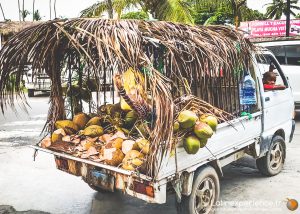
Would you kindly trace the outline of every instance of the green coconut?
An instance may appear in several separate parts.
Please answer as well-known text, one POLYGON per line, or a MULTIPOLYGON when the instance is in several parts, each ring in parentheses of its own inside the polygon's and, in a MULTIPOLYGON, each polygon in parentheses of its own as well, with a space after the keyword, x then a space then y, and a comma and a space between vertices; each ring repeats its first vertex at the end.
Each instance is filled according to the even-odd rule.
POLYGON ((178 117, 178 121, 180 125, 180 127, 185 128, 189 128, 195 125, 196 122, 198 118, 196 114, 194 112, 187 110, 180 112, 179 116, 178 117))
POLYGON ((173 132, 177 132, 179 130, 180 126, 181 125, 177 122, 174 122, 173 127, 173 132))
POLYGON ((134 111, 129 111, 126 115, 124 119, 125 121, 125 126, 128 127, 132 127, 136 121, 138 117, 137 113, 134 111))
POLYGON ((191 135, 191 136, 186 137, 184 141, 183 146, 185 150, 188 154, 196 154, 200 148, 200 144, 201 144, 199 139, 195 136, 191 135))
POLYGON ((203 139, 203 138, 205 139, 209 138, 213 135, 213 131, 211 127, 207 124, 203 122, 199 122, 201 121, 197 122, 195 126, 194 127, 194 132, 198 138, 203 139))
POLYGON ((213 131, 217 131, 216 130, 218 124, 218 120, 217 119, 214 115, 210 114, 203 114, 202 116, 201 114, 200 121, 205 123, 209 125, 212 129, 213 131))
POLYGON ((143 122, 139 123, 136 125, 136 129, 139 134, 142 134, 142 137, 148 137, 149 135, 148 129, 148 125, 145 123, 141 123, 143 122))
POLYGON ((200 148, 201 148, 205 147, 207 143, 207 139, 206 138, 202 138, 198 140, 200 140, 200 148))

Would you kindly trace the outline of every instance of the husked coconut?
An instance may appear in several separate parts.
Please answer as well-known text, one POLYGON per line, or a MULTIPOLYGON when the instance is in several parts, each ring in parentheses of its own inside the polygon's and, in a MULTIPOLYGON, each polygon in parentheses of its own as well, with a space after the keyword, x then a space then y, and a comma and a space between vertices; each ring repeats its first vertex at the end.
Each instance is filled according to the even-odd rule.
POLYGON ((122 151, 125 155, 126 154, 131 150, 138 150, 139 148, 138 144, 134 141, 132 140, 125 140, 124 142, 123 140, 122 147, 122 151))
POLYGON ((63 137, 66 135, 65 131, 61 128, 56 130, 52 133, 51 138, 51 142, 54 143, 61 142, 63 137))
POLYGON ((43 148, 47 148, 51 146, 51 141, 50 137, 48 137, 44 138, 41 142, 41 147, 43 148))
POLYGON ((112 148, 108 149, 104 149, 103 152, 103 158, 106 164, 114 166, 117 166, 122 163, 123 159, 124 159, 124 155, 120 149, 112 148))
POLYGON ((55 127, 58 129, 62 128, 66 133, 67 134, 69 135, 74 134, 79 131, 79 129, 78 125, 73 122, 74 121, 66 120, 58 120, 57 122, 56 120, 55 127))
POLYGON ((150 149, 150 143, 147 139, 141 138, 137 140, 136 139, 136 143, 137 143, 139 148, 143 154, 148 154, 150 149))
POLYGON ((73 122, 78 125, 80 129, 83 129, 86 125, 90 119, 90 118, 87 114, 83 113, 79 113, 75 115, 73 119, 73 122))
POLYGON ((144 155, 140 152, 136 150, 131 150, 126 154, 124 160, 123 158, 122 167, 123 168, 127 170, 134 170, 138 167, 142 165, 144 162, 144 155))
POLYGON ((87 122, 86 127, 93 125, 97 125, 101 126, 101 117, 97 116, 96 116, 92 118, 87 122))
POLYGON ((104 143, 108 143, 110 140, 112 136, 111 134, 104 134, 100 136, 99 139, 100 141, 104 143))
POLYGON ((109 139, 112 140, 118 138, 120 138, 124 140, 128 139, 127 138, 124 133, 123 131, 118 131, 109 139))
POLYGON ((82 134, 86 136, 92 137, 92 138, 101 136, 103 133, 103 128, 100 126, 96 125, 92 125, 88 127, 83 130, 82 134))

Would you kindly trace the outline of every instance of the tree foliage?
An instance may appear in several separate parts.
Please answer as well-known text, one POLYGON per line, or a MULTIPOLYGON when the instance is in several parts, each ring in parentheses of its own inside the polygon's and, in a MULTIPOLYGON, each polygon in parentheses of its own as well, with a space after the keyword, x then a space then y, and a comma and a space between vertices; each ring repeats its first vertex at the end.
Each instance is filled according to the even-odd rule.
MULTIPOLYGON (((266 16, 271 19, 279 19, 284 15, 286 16, 288 12, 287 1, 288 0, 273 0, 272 3, 266 4, 267 8, 266 16)), ((290 14, 296 16, 296 12, 295 14, 294 10, 299 10, 300 8, 298 5, 297 7, 298 1, 299 0, 291 0, 290 3, 290 14)))
MULTIPOLYGON (((117 14, 117 18, 120 19, 124 10, 129 9, 133 7, 140 8, 144 11, 149 13, 156 19, 170 21, 188 23, 193 23, 192 12, 192 8, 190 4, 190 0, 111 0, 114 13, 117 14)), ((105 12, 109 9, 108 1, 103 0, 81 11, 81 17, 99 17, 105 12)))
POLYGON ((136 12, 129 12, 125 14, 124 13, 121 17, 121 19, 135 19, 148 20, 149 18, 148 12, 147 14, 145 11, 138 11, 136 12))
POLYGON ((227 23, 231 24, 235 24, 235 17, 238 16, 238 22, 243 21, 262 20, 266 19, 265 15, 256 10, 253 10, 247 7, 245 3, 239 5, 233 4, 231 0, 221 0, 217 1, 209 0, 208 1, 202 0, 197 0, 197 4, 194 5, 195 11, 193 15, 196 24, 223 24, 227 23), (234 10, 233 7, 238 7, 239 13, 235 12, 237 9, 234 10))
POLYGON ((41 15, 40 14, 39 10, 36 10, 33 14, 33 19, 34 21, 38 21, 42 19, 41 15))

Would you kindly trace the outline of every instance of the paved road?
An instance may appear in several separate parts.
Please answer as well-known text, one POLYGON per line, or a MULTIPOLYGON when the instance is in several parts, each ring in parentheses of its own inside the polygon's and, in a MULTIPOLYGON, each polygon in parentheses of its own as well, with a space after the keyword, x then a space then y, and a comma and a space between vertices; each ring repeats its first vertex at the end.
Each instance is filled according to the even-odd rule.
MULTIPOLYGON (((34 163, 32 157, 33 151, 27 146, 38 141, 40 132, 46 118, 48 107, 48 97, 37 97, 28 99, 31 106, 28 116, 20 111, 18 117, 11 111, 7 111, 4 117, 0 114, 0 205, 11 205, 17 210, 38 210, 53 213, 96 213, 107 214, 122 213, 126 214, 139 213, 148 214, 152 213, 163 214, 176 213, 174 195, 170 196, 166 204, 161 205, 149 204, 121 193, 109 194, 101 194, 92 190, 79 178, 57 170, 52 156, 41 152, 34 163)), ((267 178, 261 176, 255 166, 254 161, 250 158, 246 158, 239 162, 228 166, 224 170, 224 176, 221 180, 221 198, 223 206, 219 208, 217 213, 253 213, 255 206, 249 209, 248 203, 256 203, 259 213, 287 213, 285 202, 286 198, 296 198, 300 202, 300 142, 300 122, 297 122, 295 138, 292 143, 287 145, 287 159, 283 172, 275 177, 267 178), (244 204, 232 204, 241 200, 244 204)))

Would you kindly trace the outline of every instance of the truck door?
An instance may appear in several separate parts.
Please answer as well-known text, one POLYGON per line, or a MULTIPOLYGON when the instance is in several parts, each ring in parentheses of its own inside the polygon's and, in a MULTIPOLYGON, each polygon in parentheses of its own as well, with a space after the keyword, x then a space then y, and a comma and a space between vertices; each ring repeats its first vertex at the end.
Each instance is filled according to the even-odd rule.
POLYGON ((293 114, 294 106, 291 89, 285 76, 281 69, 279 64, 273 55, 269 54, 263 54, 263 56, 258 58, 258 62, 260 73, 262 77, 265 72, 269 71, 270 64, 272 64, 276 67, 273 71, 276 75, 276 80, 275 85, 283 85, 287 88, 283 90, 264 90, 262 85, 262 92, 263 112, 264 116, 263 127, 263 131, 266 133, 270 132, 269 134, 273 135, 276 130, 284 124, 288 123, 291 119, 293 114))

